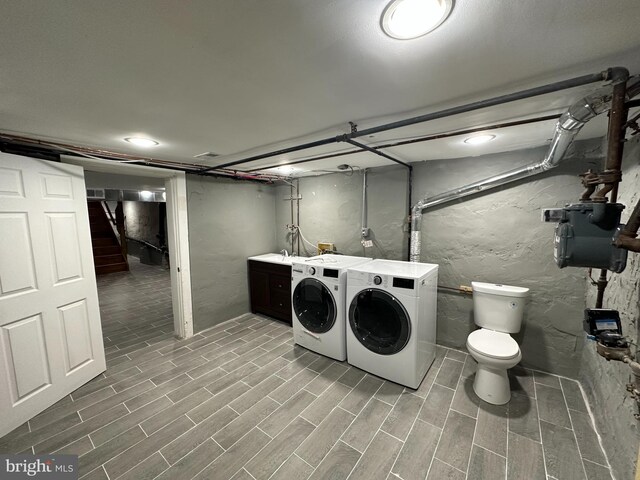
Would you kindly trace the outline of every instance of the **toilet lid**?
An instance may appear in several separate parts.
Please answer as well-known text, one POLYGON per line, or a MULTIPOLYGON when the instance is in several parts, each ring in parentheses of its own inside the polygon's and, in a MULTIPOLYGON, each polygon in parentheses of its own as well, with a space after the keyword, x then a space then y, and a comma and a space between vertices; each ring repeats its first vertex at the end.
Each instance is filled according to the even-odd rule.
POLYGON ((480 329, 471 333, 467 340, 467 346, 472 349, 481 354, 492 358, 501 359, 508 359, 516 357, 520 350, 518 344, 509 334, 485 329, 480 329))

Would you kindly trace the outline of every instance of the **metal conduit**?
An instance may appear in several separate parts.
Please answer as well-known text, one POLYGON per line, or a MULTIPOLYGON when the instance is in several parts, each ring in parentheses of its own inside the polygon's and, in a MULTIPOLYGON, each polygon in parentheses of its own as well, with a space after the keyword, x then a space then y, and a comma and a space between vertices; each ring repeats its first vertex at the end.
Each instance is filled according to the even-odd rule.
POLYGON ((556 167, 562 160, 575 137, 587 122, 610 108, 613 88, 616 84, 627 81, 629 73, 626 69, 618 68, 613 72, 612 84, 599 90, 595 93, 584 98, 573 105, 561 116, 556 125, 553 138, 545 156, 541 161, 514 169, 495 176, 489 177, 437 195, 420 200, 411 208, 410 258, 410 262, 419 262, 421 249, 421 227, 423 210, 438 205, 541 173, 556 167))
POLYGON ((617 78, 623 70, 628 75, 627 69, 620 67, 613 67, 601 72, 594 73, 504 95, 467 104, 393 122, 351 133, 322 139, 249 157, 200 170, 202 173, 212 170, 230 167, 280 155, 308 149, 333 143, 346 142, 350 139, 399 128, 481 109, 576 87, 617 78))

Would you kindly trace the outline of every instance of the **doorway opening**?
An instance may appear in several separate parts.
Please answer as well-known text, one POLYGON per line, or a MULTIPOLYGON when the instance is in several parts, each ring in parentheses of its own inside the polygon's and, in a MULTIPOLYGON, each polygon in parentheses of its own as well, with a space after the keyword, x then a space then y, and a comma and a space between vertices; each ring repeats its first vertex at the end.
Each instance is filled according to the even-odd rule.
POLYGON ((163 185, 166 201, 166 236, 165 240, 168 250, 171 308, 173 319, 174 334, 179 338, 188 338, 193 336, 193 325, 188 233, 188 223, 186 195, 186 180, 184 172, 128 164, 110 161, 103 161, 62 155, 61 160, 66 163, 70 163, 82 166, 85 171, 85 175, 98 174, 111 176, 124 189, 146 190, 144 182, 152 181, 158 183, 154 186, 163 185))

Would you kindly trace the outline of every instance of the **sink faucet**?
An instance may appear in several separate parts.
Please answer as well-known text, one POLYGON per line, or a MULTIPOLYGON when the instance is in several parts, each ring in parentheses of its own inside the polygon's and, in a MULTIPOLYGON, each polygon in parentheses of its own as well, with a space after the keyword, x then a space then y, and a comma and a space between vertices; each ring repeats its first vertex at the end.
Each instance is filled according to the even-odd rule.
POLYGON ((286 249, 282 249, 280 252, 283 256, 284 257, 288 257, 289 255, 288 251, 286 249))

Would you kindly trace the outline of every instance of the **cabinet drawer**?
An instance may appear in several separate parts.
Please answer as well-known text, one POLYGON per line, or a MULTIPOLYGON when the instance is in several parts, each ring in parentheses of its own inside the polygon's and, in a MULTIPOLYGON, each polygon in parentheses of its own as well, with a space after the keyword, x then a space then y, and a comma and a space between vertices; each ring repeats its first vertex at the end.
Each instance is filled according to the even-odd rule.
POLYGON ((269 279, 269 286, 272 293, 277 292, 284 292, 289 296, 291 289, 291 276, 276 275, 272 274, 269 279))
POLYGON ((271 308, 281 311, 286 312, 291 310, 291 300, 290 296, 288 292, 280 291, 273 291, 272 289, 271 296, 271 308))

